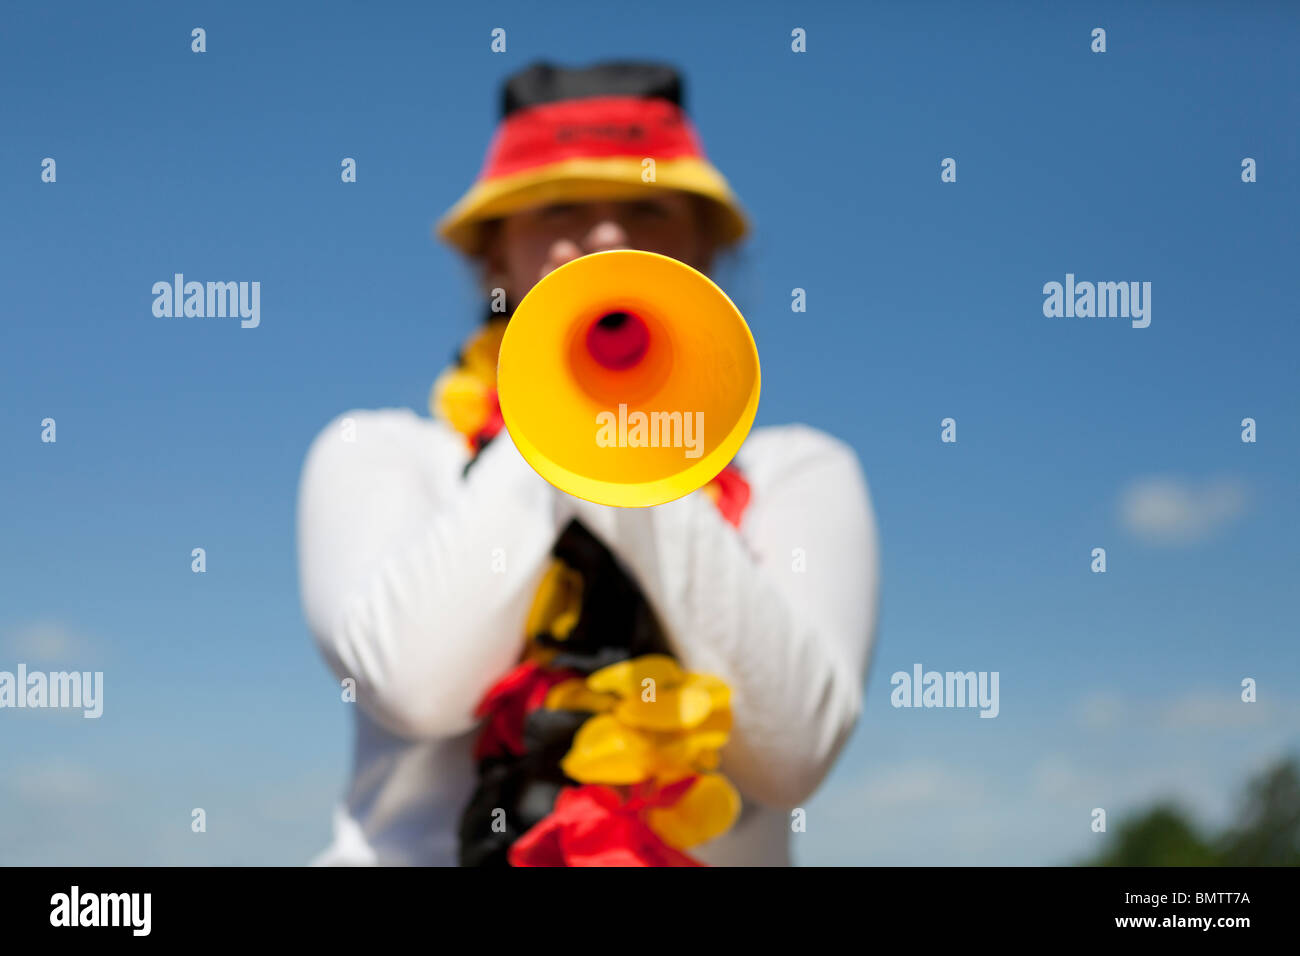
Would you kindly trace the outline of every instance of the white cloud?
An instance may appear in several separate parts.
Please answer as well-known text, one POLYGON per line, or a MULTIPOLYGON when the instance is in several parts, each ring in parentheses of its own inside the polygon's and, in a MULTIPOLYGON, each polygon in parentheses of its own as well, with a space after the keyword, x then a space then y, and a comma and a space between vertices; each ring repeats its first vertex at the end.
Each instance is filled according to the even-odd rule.
POLYGON ((857 797, 865 809, 887 810, 903 806, 932 805, 950 803, 959 793, 964 798, 969 796, 968 788, 971 781, 949 769, 934 763, 914 762, 889 768, 878 774, 873 774, 860 784, 857 797))
POLYGON ((106 793, 105 782, 99 774, 89 768, 60 761, 17 767, 9 774, 11 791, 19 800, 32 806, 42 808, 83 806, 101 802, 106 793))
POLYGON ((97 657, 98 646, 95 642, 55 621, 37 621, 11 631, 4 643, 5 650, 21 662, 66 663, 83 666, 97 657))
POLYGON ((1078 770, 1064 755, 1054 754, 1041 759, 1033 769, 1031 776, 1032 793, 1036 796, 1052 800, 1058 800, 1086 792, 1092 785, 1092 777, 1078 770))
POLYGON ((1078 725, 1089 730, 1140 732, 1230 730, 1270 727, 1283 729, 1300 725, 1300 702, 1291 697, 1272 697, 1249 703, 1242 701, 1240 687, 1231 684, 1222 689, 1200 688, 1170 697, 1128 699, 1112 692, 1100 691, 1085 695, 1075 706, 1078 725))
POLYGON ((1278 716, 1278 708, 1267 701, 1246 703, 1241 700, 1239 690, 1231 689, 1226 693, 1207 691, 1188 693, 1166 702, 1161 706, 1158 719, 1162 727, 1177 730, 1233 729, 1261 726, 1278 716))
POLYGON ((1185 479, 1163 476, 1152 476, 1133 480, 1120 495, 1120 514, 1124 527, 1132 534, 1150 543, 1173 545, 1193 543, 1207 538, 1244 514, 1247 506, 1247 494, 1243 483, 1239 479, 1223 478, 1198 483, 1185 479))
POLYGON ((1093 729, 1109 729, 1122 725, 1129 713, 1129 709, 1125 702, 1116 694, 1104 692, 1087 695, 1078 705, 1077 712, 1080 723, 1085 727, 1093 729))

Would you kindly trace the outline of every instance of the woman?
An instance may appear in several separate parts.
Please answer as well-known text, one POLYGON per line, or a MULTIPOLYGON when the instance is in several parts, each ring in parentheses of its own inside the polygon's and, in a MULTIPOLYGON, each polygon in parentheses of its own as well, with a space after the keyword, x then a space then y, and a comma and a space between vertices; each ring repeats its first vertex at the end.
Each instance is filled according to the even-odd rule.
POLYGON ((543 274, 580 255, 622 247, 661 252, 706 272, 716 251, 745 235, 746 219, 722 176, 706 160, 684 111, 678 74, 657 64, 619 62, 579 70, 536 64, 505 84, 502 122, 478 181, 439 223, 439 235, 479 263, 493 311, 434 386, 431 420, 397 409, 349 412, 324 430, 310 449, 300 489, 299 540, 302 594, 307 620, 330 667, 356 694, 356 746, 352 785, 336 813, 334 842, 317 863, 579 865, 788 865, 794 813, 824 779, 858 718, 876 618, 877 574, 874 523, 866 487, 852 450, 806 425, 755 429, 732 465, 705 488, 667 505, 645 509, 606 508, 569 496, 542 480, 518 454, 494 404, 496 346, 512 308, 543 274))

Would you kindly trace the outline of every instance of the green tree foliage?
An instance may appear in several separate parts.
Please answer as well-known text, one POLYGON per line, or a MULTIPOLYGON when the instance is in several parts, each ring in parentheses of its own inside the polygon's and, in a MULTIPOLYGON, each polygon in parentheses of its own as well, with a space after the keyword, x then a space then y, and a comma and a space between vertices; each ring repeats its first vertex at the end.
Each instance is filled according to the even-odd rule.
POLYGON ((1164 801, 1119 826, 1109 847, 1082 865, 1101 866, 1300 866, 1300 765, 1295 758, 1284 759, 1249 782, 1239 808, 1236 822, 1216 837, 1202 834, 1178 806, 1164 801))
POLYGON ((1224 834, 1220 842, 1219 861, 1222 865, 1255 866, 1273 865, 1300 866, 1300 767, 1294 759, 1280 763, 1250 783, 1239 823, 1224 834))

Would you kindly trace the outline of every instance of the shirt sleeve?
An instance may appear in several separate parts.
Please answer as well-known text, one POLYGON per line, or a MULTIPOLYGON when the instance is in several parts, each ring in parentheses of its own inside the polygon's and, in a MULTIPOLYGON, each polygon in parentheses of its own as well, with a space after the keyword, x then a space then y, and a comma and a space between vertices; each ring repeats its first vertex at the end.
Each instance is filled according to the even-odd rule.
POLYGON ((355 679, 358 704, 390 731, 410 738, 452 736, 474 727, 473 710, 486 690, 515 663, 524 639, 520 628, 557 533, 554 490, 526 464, 504 430, 483 452, 464 478, 462 472, 468 456, 458 433, 406 410, 352 411, 327 426, 313 442, 304 465, 299 494, 298 537, 301 594, 307 622, 327 663, 340 679, 355 679))
POLYGON ((819 786, 851 733, 861 711, 866 671, 874 638, 878 599, 877 537, 868 488, 851 447, 805 426, 786 426, 753 436, 737 458, 754 492, 738 534, 702 491, 653 509, 612 509, 565 496, 565 509, 574 511, 630 568, 666 628, 671 646, 686 668, 719 676, 732 687, 733 729, 720 766, 746 797, 776 809, 797 807, 819 786))

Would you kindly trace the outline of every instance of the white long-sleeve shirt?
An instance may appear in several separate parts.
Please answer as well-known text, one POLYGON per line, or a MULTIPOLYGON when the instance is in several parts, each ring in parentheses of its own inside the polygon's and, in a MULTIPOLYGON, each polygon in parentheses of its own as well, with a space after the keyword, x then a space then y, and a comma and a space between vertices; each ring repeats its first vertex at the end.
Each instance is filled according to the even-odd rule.
POLYGON ((683 667, 720 676, 732 690, 733 729, 719 768, 742 793, 743 812, 731 831, 688 852, 707 864, 782 865, 790 863, 791 814, 821 783, 859 716, 877 612, 878 567, 875 525, 867 487, 852 449, 828 435, 802 425, 754 429, 736 460, 753 493, 738 530, 726 522, 703 491, 652 509, 623 509, 594 505, 558 491, 530 469, 503 429, 462 477, 469 455, 462 436, 443 423, 403 409, 347 412, 324 429, 311 446, 301 479, 298 526, 301 591, 307 622, 334 674, 355 681, 355 753, 350 787, 334 814, 334 842, 314 862, 321 864, 456 864, 458 819, 476 784, 474 709, 486 690, 519 661, 525 618, 559 533, 575 516, 610 549, 640 586, 683 667))

